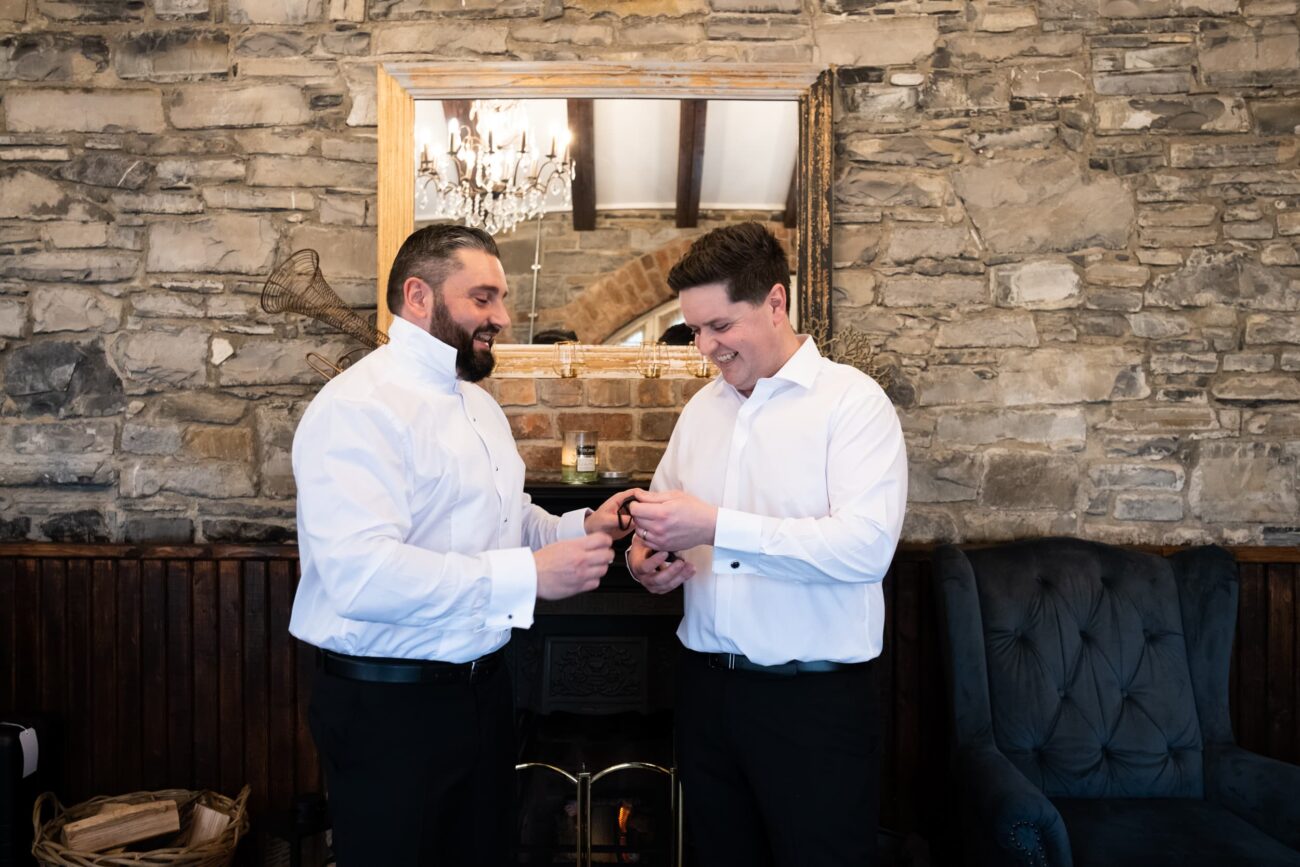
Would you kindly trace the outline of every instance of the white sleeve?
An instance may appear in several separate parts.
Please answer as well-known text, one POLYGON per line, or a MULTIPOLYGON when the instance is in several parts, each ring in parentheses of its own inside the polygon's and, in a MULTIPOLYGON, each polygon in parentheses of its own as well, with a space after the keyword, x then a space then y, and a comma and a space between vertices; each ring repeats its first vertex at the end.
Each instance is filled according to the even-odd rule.
POLYGON ((412 526, 409 498, 411 475, 407 441, 399 424, 374 405, 335 400, 309 410, 294 438, 293 464, 299 502, 300 548, 309 556, 338 615, 349 619, 421 627, 441 626, 464 630, 523 628, 531 624, 536 594, 535 562, 528 548, 494 550, 475 555, 432 551, 405 543, 412 526))
POLYGON ((756 573, 768 577, 806 583, 876 582, 882 580, 891 563, 901 530, 907 497, 907 468, 905 444, 896 412, 883 393, 843 404, 829 432, 826 480, 830 512, 826 517, 778 518, 719 507, 713 554, 713 571, 723 574, 756 573))

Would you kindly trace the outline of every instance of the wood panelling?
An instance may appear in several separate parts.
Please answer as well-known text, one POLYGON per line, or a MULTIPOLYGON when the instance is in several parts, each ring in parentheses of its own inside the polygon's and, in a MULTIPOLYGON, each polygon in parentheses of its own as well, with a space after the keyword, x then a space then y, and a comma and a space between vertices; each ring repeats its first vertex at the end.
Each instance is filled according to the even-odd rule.
MULTIPOLYGON (((63 731, 51 749, 63 771, 52 783, 65 804, 99 794, 168 787, 212 788, 232 795, 246 782, 254 787, 250 804, 255 823, 288 806, 296 793, 320 790, 321 779, 305 716, 314 654, 287 634, 287 625, 298 573, 294 547, 203 547, 73 546, 0 544, 0 711, 43 712, 57 719, 63 731)), ((926 549, 902 549, 884 586, 887 610, 885 644, 879 674, 883 713, 882 824, 887 828, 925 833, 946 786, 949 747, 938 627, 926 549)), ((1233 724, 1242 747, 1287 761, 1300 763, 1300 549, 1240 549, 1241 594, 1231 685, 1233 724)))
POLYGON ((246 781, 254 787, 250 806, 256 820, 288 807, 295 793, 320 790, 319 771, 303 714, 313 660, 286 631, 298 570, 293 547, 140 548, 129 546, 0 545, 0 711, 47 714, 58 724, 58 736, 42 753, 60 772, 51 783, 63 801, 70 804, 94 795, 170 787, 207 788, 234 795, 246 781))

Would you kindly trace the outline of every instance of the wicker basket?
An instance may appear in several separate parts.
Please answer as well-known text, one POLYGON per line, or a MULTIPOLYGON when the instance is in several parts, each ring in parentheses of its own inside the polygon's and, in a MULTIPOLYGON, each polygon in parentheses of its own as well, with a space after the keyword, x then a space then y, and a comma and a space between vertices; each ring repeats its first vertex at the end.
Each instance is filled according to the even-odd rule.
POLYGON ((251 790, 246 785, 235 800, 210 791, 165 790, 95 798, 66 809, 50 791, 40 795, 33 808, 34 841, 32 853, 38 864, 62 867, 225 867, 230 864, 239 840, 250 828, 245 806, 251 790), (198 846, 175 846, 144 851, 104 854, 72 850, 62 844, 62 830, 65 824, 98 814, 108 804, 140 804, 160 800, 175 800, 180 817, 180 831, 176 839, 185 839, 191 825, 194 804, 198 803, 227 814, 231 820, 221 835, 198 846), (41 821, 47 802, 55 807, 53 819, 41 821))

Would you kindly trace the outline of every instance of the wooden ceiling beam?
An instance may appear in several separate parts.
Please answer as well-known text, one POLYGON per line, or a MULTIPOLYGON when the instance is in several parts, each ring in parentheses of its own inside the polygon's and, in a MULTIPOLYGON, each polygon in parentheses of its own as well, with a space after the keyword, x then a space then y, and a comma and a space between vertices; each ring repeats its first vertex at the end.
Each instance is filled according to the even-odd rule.
POLYGON ((783 225, 787 228, 796 228, 798 224, 798 207, 799 203, 798 190, 799 170, 798 159, 792 171, 792 173, 788 190, 786 205, 783 221, 783 225))
POLYGON ((570 155, 574 165, 574 174, 572 182, 573 226, 575 231, 595 230, 596 198, 594 123, 594 104, 592 99, 567 99, 569 125, 572 136, 570 147, 570 155))
POLYGON ((680 101, 680 116, 676 208, 676 226, 680 228, 695 228, 698 223, 703 166, 707 105, 707 101, 702 99, 685 99, 680 101))

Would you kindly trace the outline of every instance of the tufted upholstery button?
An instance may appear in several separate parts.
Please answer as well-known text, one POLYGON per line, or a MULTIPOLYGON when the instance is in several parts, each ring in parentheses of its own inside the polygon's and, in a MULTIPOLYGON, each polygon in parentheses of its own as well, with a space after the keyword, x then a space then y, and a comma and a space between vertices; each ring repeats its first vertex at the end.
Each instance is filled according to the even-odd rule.
POLYGON ((1086 642, 1089 640, 1089 636, 1086 631, 1080 629, 1079 636, 1081 641, 1086 642))
POLYGON ((1058 697, 1064 700, 1068 698, 1066 691, 1063 689, 1058 689, 1058 697))
POLYGON ((1121 698, 1125 700, 1129 699, 1129 695, 1127 690, 1121 690, 1121 698))

